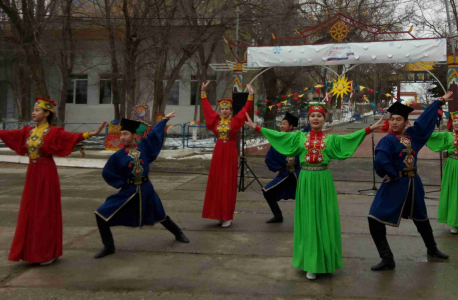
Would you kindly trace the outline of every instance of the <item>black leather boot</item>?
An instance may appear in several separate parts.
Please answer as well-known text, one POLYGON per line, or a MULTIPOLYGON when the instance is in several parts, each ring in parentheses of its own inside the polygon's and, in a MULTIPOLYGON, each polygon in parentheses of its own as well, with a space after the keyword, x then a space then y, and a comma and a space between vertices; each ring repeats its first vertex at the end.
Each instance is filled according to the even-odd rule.
POLYGON ((377 221, 369 217, 369 224, 370 232, 379 253, 380 257, 382 261, 376 265, 372 266, 370 269, 374 271, 391 270, 395 268, 395 263, 393 254, 389 246, 386 236, 386 228, 384 224, 377 221))
POLYGON ((161 222, 162 225, 173 234, 175 235, 175 239, 180 242, 184 243, 188 243, 190 242, 188 238, 184 235, 182 231, 178 226, 177 224, 173 222, 169 216, 167 216, 165 220, 161 222))
POLYGON ((416 226, 418 231, 421 235, 424 241, 425 245, 427 249, 427 255, 433 257, 437 257, 443 259, 448 259, 449 257, 448 255, 440 251, 437 247, 433 234, 433 232, 429 219, 425 221, 415 221, 414 219, 414 223, 416 226))
POLYGON ((115 253, 115 249, 113 237, 110 228, 109 224, 96 214, 96 219, 98 227, 104 247, 93 257, 97 259, 104 257, 108 255, 113 254, 115 253))
POLYGON ((391 270, 395 269, 395 263, 394 259, 382 259, 382 261, 376 265, 372 266, 371 269, 372 271, 376 271, 391 270))
POLYGON ((264 190, 263 189, 263 193, 266 200, 271 210, 274 215, 274 217, 265 222, 268 223, 281 223, 283 222, 283 218, 281 210, 275 197, 271 196, 268 192, 264 192, 264 190))

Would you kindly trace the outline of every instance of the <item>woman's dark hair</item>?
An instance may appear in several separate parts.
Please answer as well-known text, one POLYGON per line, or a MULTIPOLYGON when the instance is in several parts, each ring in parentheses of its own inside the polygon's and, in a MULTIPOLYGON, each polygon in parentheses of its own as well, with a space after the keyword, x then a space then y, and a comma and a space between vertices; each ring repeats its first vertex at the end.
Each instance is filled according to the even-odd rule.
POLYGON ((47 120, 48 124, 52 125, 51 124, 52 122, 54 117, 54 113, 50 111, 48 111, 49 113, 48 117, 47 115, 47 120))

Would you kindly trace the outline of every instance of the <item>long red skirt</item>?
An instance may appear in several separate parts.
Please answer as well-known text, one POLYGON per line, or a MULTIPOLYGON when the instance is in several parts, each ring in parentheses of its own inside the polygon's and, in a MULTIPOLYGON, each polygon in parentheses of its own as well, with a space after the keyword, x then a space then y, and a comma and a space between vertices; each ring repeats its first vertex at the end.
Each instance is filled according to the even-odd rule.
POLYGON ((218 139, 213 153, 207 185, 202 217, 205 218, 219 220, 233 220, 236 202, 237 190, 238 158, 235 141, 231 140, 224 142, 224 140, 218 139))
POLYGON ((25 186, 22 197, 16 230, 9 256, 9 261, 23 261, 36 263, 47 261, 62 255, 62 225, 61 194, 57 168, 52 157, 43 157, 30 162, 28 167, 25 186))

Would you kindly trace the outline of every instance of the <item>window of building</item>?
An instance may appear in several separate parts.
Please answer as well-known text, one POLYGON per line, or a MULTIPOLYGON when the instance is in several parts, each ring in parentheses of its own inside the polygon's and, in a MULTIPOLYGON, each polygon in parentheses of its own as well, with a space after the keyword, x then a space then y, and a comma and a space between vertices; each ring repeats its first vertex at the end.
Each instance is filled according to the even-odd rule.
MULTIPOLYGON (((112 87, 111 79, 110 77, 106 75, 102 75, 100 79, 99 86, 99 104, 113 104, 114 102, 112 87)), ((121 89, 121 79, 118 79, 118 88, 121 89)))
POLYGON ((113 97, 111 85, 111 80, 109 79, 100 79, 99 96, 99 104, 112 104, 113 102, 113 97))
MULTIPOLYGON (((208 79, 211 81, 209 86, 207 88, 207 96, 209 101, 211 105, 215 105, 216 103, 216 74, 212 76, 208 79)), ((191 76, 191 92, 190 105, 195 105, 196 95, 196 93, 198 93, 200 97, 200 86, 198 86, 198 83, 197 76, 192 75, 194 76, 191 76)))
MULTIPOLYGON (((179 97, 180 81, 176 80, 173 85, 168 96, 167 101, 167 105, 179 105, 179 97)), ((166 84, 166 83, 167 82, 163 83, 166 84)))
POLYGON ((75 104, 87 104, 88 79, 88 75, 71 75, 69 85, 68 83, 67 92, 67 96, 66 103, 75 104))

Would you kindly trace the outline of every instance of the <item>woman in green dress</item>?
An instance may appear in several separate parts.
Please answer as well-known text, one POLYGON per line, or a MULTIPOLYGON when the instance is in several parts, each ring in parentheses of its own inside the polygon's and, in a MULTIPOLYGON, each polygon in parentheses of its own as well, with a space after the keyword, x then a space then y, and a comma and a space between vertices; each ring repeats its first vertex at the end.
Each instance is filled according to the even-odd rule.
POLYGON ((438 132, 432 134, 426 145, 433 151, 438 152, 447 150, 448 154, 448 158, 446 160, 443 175, 440 196, 438 214, 438 222, 452 226, 451 233, 458 234, 458 154, 458 112, 452 113, 453 119, 453 132, 438 132))
POLYGON ((309 120, 312 130, 307 133, 299 132, 279 132, 257 126, 248 118, 247 125, 264 135, 274 148, 280 153, 289 157, 300 156, 301 170, 296 191, 296 201, 294 227, 293 266, 306 271, 308 279, 315 279, 317 273, 331 273, 343 267, 342 256, 340 218, 336 191, 331 173, 328 169, 328 165, 331 159, 343 160, 350 157, 368 134, 374 129, 382 126, 382 118, 374 125, 347 135, 326 134, 322 131, 326 110, 325 104, 311 104, 307 107, 309 120))

